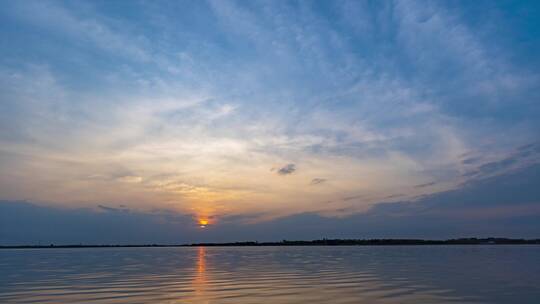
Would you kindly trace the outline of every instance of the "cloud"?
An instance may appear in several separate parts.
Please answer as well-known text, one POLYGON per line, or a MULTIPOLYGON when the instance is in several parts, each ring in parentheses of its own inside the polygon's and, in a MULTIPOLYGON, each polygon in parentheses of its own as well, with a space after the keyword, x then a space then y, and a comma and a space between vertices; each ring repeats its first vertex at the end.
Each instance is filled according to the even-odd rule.
POLYGON ((482 179, 532 164, 539 146, 525 144, 537 139, 540 129, 538 99, 539 62, 534 40, 524 45, 518 38, 532 33, 522 25, 533 18, 514 9, 502 10, 495 4, 480 10, 482 15, 471 14, 471 6, 449 6, 444 3, 386 2, 367 6, 360 2, 335 2, 326 7, 267 3, 264 7, 237 2, 224 2, 171 4, 171 10, 143 2, 134 3, 128 15, 106 4, 73 5, 66 2, 18 2, 4 5, 0 33, 11 46, 1 50, 0 79, 0 193, 6 198, 55 202, 66 206, 93 207, 99 202, 125 202, 130 208, 149 207, 188 211, 201 206, 216 213, 231 207, 230 213, 256 212, 277 215, 319 211, 327 206, 350 213, 372 205, 392 193, 403 193, 403 198, 414 197, 419 191, 430 192, 454 188, 470 180, 482 179), (302 176, 329 178, 335 187, 309 187, 320 182, 294 178, 295 164, 268 171, 268 164, 285 164, 292 160, 301 160, 302 176), (525 18, 519 25, 508 18, 492 18, 501 12, 525 18), (253 178, 275 173, 292 177, 285 183, 278 179, 253 178), (437 181, 437 187, 414 188, 425 181, 437 181), (359 193, 366 194, 362 199, 343 199, 359 193), (175 178, 152 179, 161 175, 175 178))
POLYGON ((359 194, 361 195, 355 195, 344 197, 343 196, 342 201, 346 201, 355 200, 362 198, 365 198, 365 195, 359 194))
POLYGON ((191 216, 170 212, 144 212, 132 210, 128 212, 123 208, 116 208, 100 205, 98 210, 83 208, 73 209, 50 207, 22 201, 0 201, 0 244, 90 244, 109 244, 158 243, 167 243, 184 241, 191 239, 187 235, 192 233, 196 226, 191 216))
POLYGON ((391 199, 404 196, 404 194, 394 194, 392 195, 390 195, 383 198, 385 199, 391 199))
POLYGON ((462 161, 463 164, 468 165, 474 164, 478 162, 481 159, 478 157, 473 157, 471 158, 467 158, 462 161))
POLYGON ((320 178, 314 178, 310 183, 310 185, 315 185, 323 183, 327 181, 326 179, 320 178))
POLYGON ((479 236, 523 237, 528 238, 538 237, 540 229, 540 163, 513 172, 472 182, 460 188, 422 197, 417 200, 377 204, 367 211, 338 217, 325 216, 312 212, 304 212, 261 221, 251 220, 260 217, 258 213, 233 214, 216 218, 216 225, 204 231, 198 230, 192 215, 167 210, 149 211, 130 210, 126 213, 124 207, 119 208, 100 206, 101 212, 91 209, 76 209, 56 208, 20 201, 0 201, 0 244, 75 243, 90 243, 94 244, 111 243, 181 243, 185 242, 261 240, 340 238, 445 238, 479 236))
POLYGON ((108 206, 102 205, 101 204, 97 206, 99 209, 107 212, 130 212, 130 209, 126 208, 125 206, 121 205, 120 208, 116 208, 108 206))
POLYGON ((118 180, 123 182, 130 183, 140 183, 143 179, 142 177, 138 176, 124 176, 119 178, 118 179, 118 180))
POLYGON ((24 4, 20 3, 13 5, 13 15, 39 28, 48 30, 63 35, 71 40, 79 41, 79 43, 92 43, 93 48, 109 52, 112 56, 117 56, 123 59, 127 58, 143 62, 154 61, 158 61, 155 54, 151 55, 151 45, 145 36, 132 37, 126 29, 127 28, 120 27, 118 23, 107 22, 107 17, 99 14, 97 10, 92 9, 91 6, 84 6, 77 12, 72 11, 60 4, 52 2, 30 1, 24 4), (87 18, 84 16, 88 14, 93 16, 87 18), (115 23, 115 28, 111 27, 115 23))
POLYGON ((280 175, 288 175, 293 173, 297 170, 295 164, 290 163, 278 169, 277 172, 280 175))
POLYGON ((501 158, 486 162, 480 162, 481 158, 479 156, 474 163, 478 163, 479 164, 463 174, 464 177, 478 179, 489 177, 493 175, 502 174, 515 169, 529 166, 540 161, 540 144, 536 142, 516 148, 501 158))
POLYGON ((430 183, 426 183, 413 186, 416 188, 423 188, 431 186, 436 184, 436 182, 428 182, 430 183))

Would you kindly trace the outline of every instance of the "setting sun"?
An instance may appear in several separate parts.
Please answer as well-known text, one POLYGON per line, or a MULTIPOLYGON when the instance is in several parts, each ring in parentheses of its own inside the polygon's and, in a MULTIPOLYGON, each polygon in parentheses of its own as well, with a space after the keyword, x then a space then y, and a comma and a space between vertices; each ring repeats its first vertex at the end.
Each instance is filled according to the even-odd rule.
POLYGON ((209 221, 205 219, 200 219, 199 222, 201 228, 205 228, 209 223, 209 221))

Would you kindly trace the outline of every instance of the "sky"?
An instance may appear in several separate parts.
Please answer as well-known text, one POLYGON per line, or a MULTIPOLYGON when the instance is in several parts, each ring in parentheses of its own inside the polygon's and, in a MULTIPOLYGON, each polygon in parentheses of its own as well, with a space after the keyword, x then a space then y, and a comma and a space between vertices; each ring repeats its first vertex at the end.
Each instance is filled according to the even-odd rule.
POLYGON ((327 237, 399 237, 438 238, 476 236, 540 237, 540 40, 540 3, 533 1, 87 1, 9 1, 0 5, 0 244, 71 243, 118 243, 304 239, 327 237), (199 220, 209 221, 205 228, 200 228, 199 220))

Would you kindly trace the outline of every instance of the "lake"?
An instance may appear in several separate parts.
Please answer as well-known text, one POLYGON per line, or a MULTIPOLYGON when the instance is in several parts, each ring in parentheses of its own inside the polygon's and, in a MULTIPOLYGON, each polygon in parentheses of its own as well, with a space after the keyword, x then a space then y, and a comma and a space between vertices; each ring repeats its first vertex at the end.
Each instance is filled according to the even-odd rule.
POLYGON ((478 245, 474 246, 398 246, 218 247, 134 248, 24 249, 12 249, 0 250, 0 303, 264 303, 540 303, 540 245, 508 245, 490 246, 478 245))

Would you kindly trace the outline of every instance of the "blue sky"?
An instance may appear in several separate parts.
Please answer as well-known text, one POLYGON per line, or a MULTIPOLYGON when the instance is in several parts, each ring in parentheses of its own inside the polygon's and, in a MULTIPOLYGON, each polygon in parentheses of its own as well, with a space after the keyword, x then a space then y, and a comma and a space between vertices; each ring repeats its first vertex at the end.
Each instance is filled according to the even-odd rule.
MULTIPOLYGON (((371 1, 238 1, 94 1, 19 1, 2 3, 0 63, 0 208, 36 208, 35 212, 55 212, 56 225, 69 225, 59 218, 81 213, 88 217, 109 218, 112 211, 143 218, 167 241, 253 237, 281 239, 290 232, 272 227, 291 218, 307 231, 297 237, 317 237, 325 231, 310 230, 303 220, 306 216, 338 236, 391 235, 399 238, 396 211, 419 226, 403 235, 443 237, 467 233, 539 236, 539 226, 522 224, 540 218, 538 183, 523 182, 539 164, 540 120, 540 5, 533 1, 371 1), (505 181, 504 194, 525 193, 501 202, 486 194, 505 181), (238 232, 256 226, 276 233, 256 236, 238 232), (210 230, 196 230, 199 218, 211 219, 210 230), (435 198, 437 215, 424 212, 435 198), (443 199, 448 192, 461 194, 443 199), (502 220, 507 230, 498 229, 502 220)), ((16 225, 3 229, 6 242, 34 242, 33 233, 20 235, 16 225)), ((68 242, 73 240, 51 233, 47 238, 68 242)), ((125 231, 111 220, 110 230, 125 231)), ((86 226, 79 229, 91 229, 96 223, 89 220, 86 226)), ((97 234, 86 241, 99 242, 97 234)), ((22 218, 31 213, 14 212, 22 218)))

